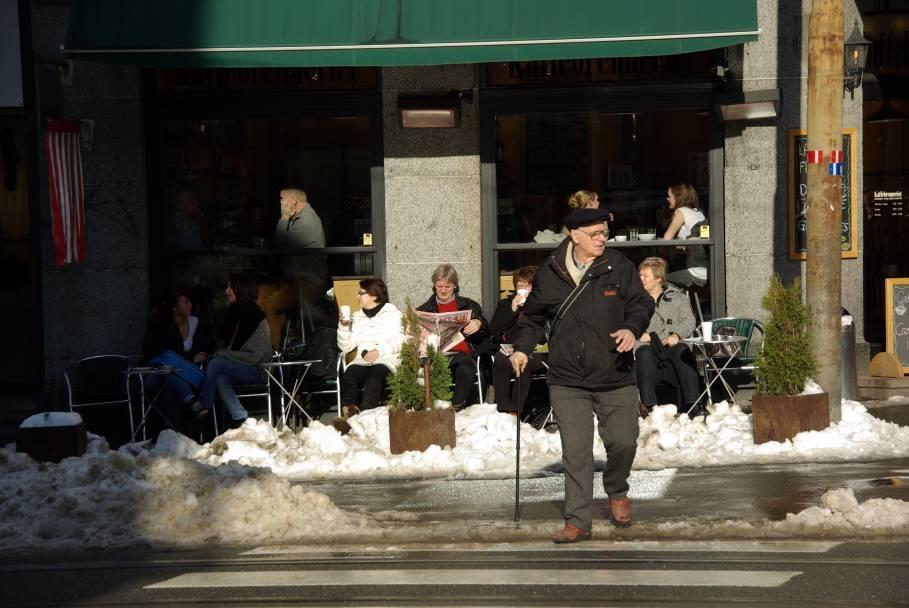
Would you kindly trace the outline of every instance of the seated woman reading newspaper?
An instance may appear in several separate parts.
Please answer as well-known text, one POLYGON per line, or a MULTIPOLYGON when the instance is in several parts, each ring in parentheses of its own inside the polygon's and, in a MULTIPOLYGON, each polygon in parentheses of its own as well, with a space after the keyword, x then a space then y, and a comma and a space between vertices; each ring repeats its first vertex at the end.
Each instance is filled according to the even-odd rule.
POLYGON ((374 408, 379 405, 387 378, 396 368, 400 362, 400 350, 404 339, 400 311, 388 301, 387 287, 381 278, 370 278, 359 281, 358 299, 361 308, 345 318, 343 310, 340 315, 337 336, 338 346, 342 353, 356 352, 356 356, 347 367, 340 380, 341 416, 333 420, 333 426, 344 435, 350 432, 348 419, 361 411, 374 408), (362 397, 358 400, 358 394, 362 388, 362 397))
POLYGON ((509 358, 511 354, 510 348, 513 340, 517 338, 517 325, 523 313, 523 307, 533 288, 533 283, 537 270, 537 266, 524 266, 513 272, 513 282, 516 292, 498 303, 490 323, 490 342, 492 347, 488 352, 494 352, 493 381, 495 400, 498 411, 518 415, 527 397, 530 387, 530 375, 541 370, 545 367, 537 354, 531 355, 526 370, 528 374, 518 380, 512 385, 513 369, 509 358))
POLYGON ((440 344, 440 350, 451 353, 449 363, 455 385, 452 403, 456 410, 466 407, 476 376, 476 359, 482 345, 489 334, 488 325, 483 315, 481 306, 473 300, 462 296, 458 293, 459 285, 457 270, 451 265, 443 264, 437 267, 432 274, 433 294, 426 302, 418 307, 416 311, 436 313, 470 312, 470 320, 461 328, 459 336, 454 340, 443 340, 440 344))

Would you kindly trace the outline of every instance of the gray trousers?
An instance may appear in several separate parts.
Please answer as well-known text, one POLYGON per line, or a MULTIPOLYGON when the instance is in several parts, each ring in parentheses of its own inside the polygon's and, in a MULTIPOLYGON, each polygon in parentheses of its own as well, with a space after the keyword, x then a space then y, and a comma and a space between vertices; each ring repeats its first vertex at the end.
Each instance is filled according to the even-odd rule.
POLYGON ((593 435, 594 415, 597 421, 597 430, 606 450, 607 460, 603 476, 604 489, 610 498, 623 498, 629 489, 627 481, 634 460, 639 429, 638 390, 634 385, 605 391, 593 391, 580 388, 550 385, 550 401, 560 430, 565 474, 565 495, 564 518, 568 523, 587 531, 591 530, 593 515, 593 478, 594 474, 593 435))

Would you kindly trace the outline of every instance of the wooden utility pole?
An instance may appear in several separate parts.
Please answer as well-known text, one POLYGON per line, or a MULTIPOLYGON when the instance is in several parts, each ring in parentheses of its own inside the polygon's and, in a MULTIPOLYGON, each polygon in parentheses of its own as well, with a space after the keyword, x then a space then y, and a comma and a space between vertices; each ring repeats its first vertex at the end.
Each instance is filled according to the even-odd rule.
POLYGON ((835 422, 841 419, 841 374, 840 369, 841 347, 841 175, 829 175, 836 172, 836 152, 842 153, 842 130, 844 27, 843 0, 813 0, 809 21, 808 114, 807 142, 809 161, 807 169, 807 264, 806 295, 809 318, 808 335, 818 367, 816 380, 829 395, 830 421, 835 422), (821 162, 812 162, 813 151, 823 155, 821 162))

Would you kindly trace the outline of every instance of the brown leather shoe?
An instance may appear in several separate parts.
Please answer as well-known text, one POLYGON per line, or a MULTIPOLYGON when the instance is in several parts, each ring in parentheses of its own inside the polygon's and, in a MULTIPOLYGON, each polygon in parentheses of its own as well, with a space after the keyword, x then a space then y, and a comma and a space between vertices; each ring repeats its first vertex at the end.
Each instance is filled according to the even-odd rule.
POLYGON ((610 515, 614 525, 621 527, 626 527, 630 526, 632 519, 631 502, 627 497, 616 499, 609 498, 610 515))
POLYGON ((552 539, 555 544, 564 544, 575 543, 583 541, 591 540, 592 536, 590 531, 586 531, 569 523, 565 523, 564 528, 552 539))

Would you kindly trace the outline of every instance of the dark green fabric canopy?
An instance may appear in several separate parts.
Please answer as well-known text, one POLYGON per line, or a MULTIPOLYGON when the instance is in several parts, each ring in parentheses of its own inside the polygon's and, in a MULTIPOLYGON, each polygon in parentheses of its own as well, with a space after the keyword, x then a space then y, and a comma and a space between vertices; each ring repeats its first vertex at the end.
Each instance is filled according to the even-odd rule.
POLYGON ((239 67, 394 66, 662 55, 694 52, 756 40, 758 34, 756 0, 228 0, 73 0, 65 49, 70 58, 158 67, 239 67))

